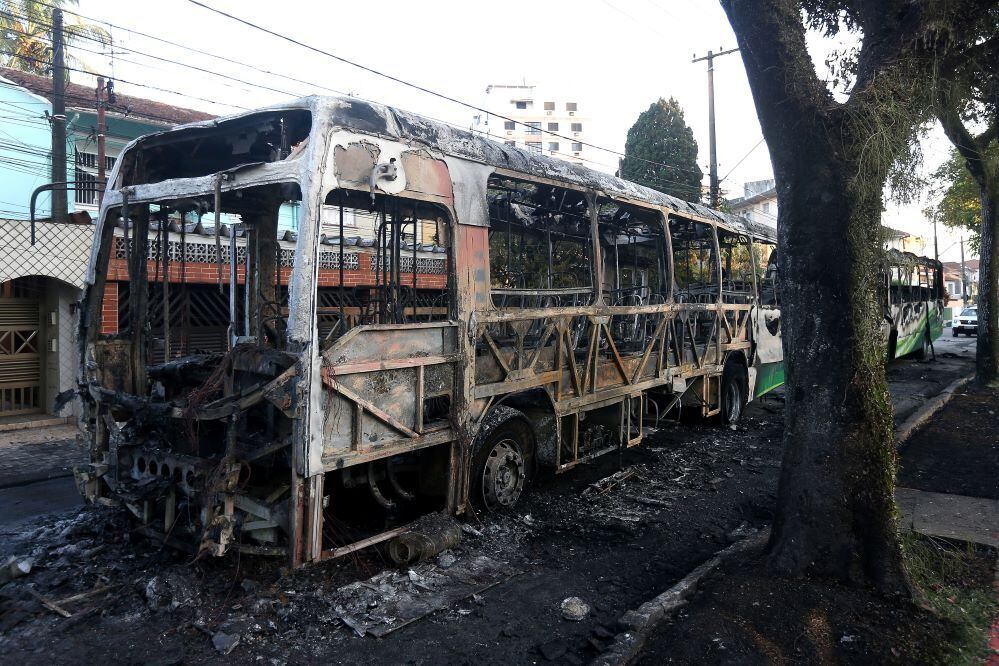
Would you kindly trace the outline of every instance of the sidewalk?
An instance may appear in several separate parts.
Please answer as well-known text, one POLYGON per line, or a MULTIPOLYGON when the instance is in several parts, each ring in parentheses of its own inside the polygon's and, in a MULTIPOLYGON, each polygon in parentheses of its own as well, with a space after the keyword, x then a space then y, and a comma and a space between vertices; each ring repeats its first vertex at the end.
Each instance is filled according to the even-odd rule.
POLYGON ((75 425, 59 424, 30 429, 13 430, 0 432, 0 488, 26 484, 37 481, 71 475, 73 466, 85 461, 86 453, 77 440, 78 431, 75 425))

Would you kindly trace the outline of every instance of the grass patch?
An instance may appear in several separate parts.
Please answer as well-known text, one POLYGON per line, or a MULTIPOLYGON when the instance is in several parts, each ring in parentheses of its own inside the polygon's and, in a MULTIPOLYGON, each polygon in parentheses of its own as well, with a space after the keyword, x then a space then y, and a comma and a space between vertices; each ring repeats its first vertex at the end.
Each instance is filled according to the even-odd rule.
POLYGON ((947 540, 909 533, 904 536, 903 545, 909 572, 916 587, 917 603, 950 625, 950 631, 941 636, 933 655, 925 655, 929 661, 958 665, 982 664, 989 654, 988 639, 990 626, 999 611, 999 604, 992 586, 996 554, 994 550, 968 543, 959 545, 947 540))

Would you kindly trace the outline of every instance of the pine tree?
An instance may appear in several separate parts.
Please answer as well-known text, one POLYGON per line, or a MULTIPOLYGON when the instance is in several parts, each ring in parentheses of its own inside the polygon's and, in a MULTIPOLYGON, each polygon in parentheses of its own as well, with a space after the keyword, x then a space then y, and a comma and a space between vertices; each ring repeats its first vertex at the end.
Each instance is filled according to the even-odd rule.
POLYGON ((661 98, 641 114, 628 132, 621 170, 621 177, 694 203, 700 201, 702 172, 697 164, 697 144, 692 131, 685 122, 683 110, 674 98, 667 100, 661 98))

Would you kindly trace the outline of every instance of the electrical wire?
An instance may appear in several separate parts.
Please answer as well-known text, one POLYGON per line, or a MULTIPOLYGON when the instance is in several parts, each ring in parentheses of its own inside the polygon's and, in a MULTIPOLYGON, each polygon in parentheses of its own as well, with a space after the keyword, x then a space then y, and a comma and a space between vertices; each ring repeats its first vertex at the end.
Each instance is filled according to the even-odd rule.
MULTIPOLYGON (((205 98, 168 89, 118 78, 116 81, 130 85, 179 96, 216 105, 222 104, 221 103, 205 98)), ((42 59, 24 55, 11 51, 0 50, 0 54, 7 55, 25 61, 39 63, 52 67, 51 63, 42 59)), ((63 68, 68 71, 80 73, 96 77, 101 77, 106 75, 82 69, 64 65, 63 68)), ((223 105, 246 111, 250 108, 230 103, 224 103, 223 105)))
MULTIPOLYGON (((261 84, 258 84, 234 77, 210 71, 190 64, 153 55, 128 47, 124 47, 118 46, 117 48, 134 53, 141 56, 145 56, 171 64, 196 70, 229 79, 247 85, 287 95, 293 97, 299 97, 300 95, 261 84)), ((102 22, 111 27, 124 30, 128 32, 142 36, 182 48, 190 50, 246 67, 257 69, 250 65, 216 55, 206 51, 189 47, 130 29, 117 26, 105 21, 91 18, 69 10, 63 10, 87 20, 93 20, 102 22)), ((546 134, 567 140, 572 143, 580 143, 591 147, 618 155, 624 156, 626 154, 602 148, 584 141, 580 141, 575 137, 570 137, 554 132, 528 126, 525 122, 507 118, 498 114, 489 114, 498 118, 536 129, 538 129, 539 134, 546 134)), ((431 94, 438 94, 427 89, 403 81, 357 64, 340 58, 336 56, 295 41, 288 38, 290 41, 334 58, 383 76, 385 76, 404 84, 412 86, 431 94)), ((119 81, 130 84, 179 95, 189 97, 217 105, 227 106, 232 106, 246 110, 245 107, 192 96, 170 90, 142 84, 135 84, 134 82, 118 79, 119 81)), ((690 183, 683 183, 666 179, 653 179, 651 180, 643 179, 641 184, 653 187, 667 185, 676 185, 686 187, 690 187, 690 183)), ((280 36, 266 29, 242 20, 198 2, 191 1, 195 4, 202 6, 207 9, 221 13, 233 19, 265 31, 276 36, 280 36)), ((579 160, 603 167, 606 165, 596 161, 575 156, 571 156, 567 153, 556 151, 547 151, 551 154, 561 155, 570 158, 569 161, 579 160)), ((673 169, 686 170, 681 167, 673 166, 658 162, 641 158, 633 158, 648 163, 673 169)), ((444 96, 444 98, 454 102, 485 113, 489 112, 469 104, 444 96)), ((323 87, 312 82, 304 81, 287 77, 291 80, 299 81, 310 86, 323 87)), ((83 70, 67 67, 72 71, 81 71, 92 76, 97 76, 97 74, 83 70)), ((465 129, 451 123, 430 117, 438 122, 443 122, 459 129, 465 129)), ((148 67, 148 65, 131 61, 126 61, 141 67, 148 67)), ((83 38, 88 38, 93 41, 97 41, 103 44, 104 42, 95 38, 84 35, 83 38)), ((103 54, 92 50, 83 49, 77 45, 76 47, 88 52, 103 54)), ((278 75, 267 70, 258 70, 268 74, 278 76, 278 75)), ((338 94, 345 94, 340 91, 328 89, 338 94)), ((471 130, 489 136, 480 130, 471 130)), ((53 6, 43 2, 39 3, 48 6, 53 6)), ((31 58, 31 60, 40 61, 39 59, 31 58)), ((691 173, 696 173, 690 169, 691 173)), ((11 12, 6 13, 13 15, 11 12)), ((52 24, 44 24, 50 26, 52 24)))
MULTIPOLYGON (((530 127, 525 122, 496 113, 491 112, 481 107, 433 90, 342 57, 257 24, 206 4, 198 0, 186 0, 190 3, 239 23, 332 59, 402 85, 428 94, 478 112, 496 117, 509 122, 513 122, 524 127, 530 127)), ((625 153, 607 148, 588 142, 547 130, 541 130, 541 133, 578 143, 602 151, 624 157, 628 157, 625 153)), ((630 156, 634 159, 666 168, 680 168, 651 160, 630 156)))
MULTIPOLYGON (((180 43, 134 29, 118 25, 105 20, 84 15, 66 8, 62 8, 65 13, 69 13, 82 19, 96 23, 102 23, 110 28, 121 31, 181 49, 187 52, 191 52, 252 70, 257 72, 302 84, 320 88, 337 95, 350 96, 348 93, 313 82, 307 81, 266 69, 262 67, 200 49, 192 46, 180 43)), ((37 3, 51 8, 56 8, 52 4, 36 0, 37 3)))
POLYGON ((750 156, 758 147, 764 143, 765 138, 761 138, 730 170, 719 180, 719 184, 729 177, 728 176, 750 156))
MULTIPOLYGON (((413 88, 494 117, 527 127, 526 121, 521 121, 488 111, 484 109, 367 67, 267 29, 227 13, 195 0, 188 0, 194 4, 208 10, 326 56, 413 88)), ((64 8, 64 11, 85 20, 99 22, 112 28, 121 30, 176 47, 268 74, 307 85, 324 89, 339 95, 346 95, 346 93, 311 82, 280 74, 239 61, 128 28, 116 25, 104 20, 90 17, 64 8)), ((540 134, 553 136, 623 157, 628 157, 625 153, 606 148, 549 130, 540 130, 540 134)), ((697 171, 633 156, 632 159, 663 167, 697 173, 697 171)), ((301 96, 233 77, 225 76, 243 84, 295 96, 301 96)), ((206 71, 201 68, 178 61, 156 56, 149 56, 180 66, 206 71)), ((149 55, 127 47, 117 47, 142 55, 149 55)), ((687 184, 674 181, 666 181, 671 184, 687 186, 687 184)), ((605 166, 604 164, 591 160, 584 160, 596 165, 605 166)), ((53 8, 52 4, 40 1, 39 4, 53 8)), ((452 123, 446 123, 454 127, 459 127, 452 123)))
MULTIPOLYGON (((111 48, 178 66, 183 67, 213 76, 237 82, 243 84, 293 97, 303 97, 302 93, 294 93, 264 85, 248 82, 241 79, 194 65, 144 52, 133 48, 118 45, 111 48)), ((72 49, 98 55, 107 55, 102 51, 97 51, 74 44, 72 49)), ((76 38, 94 41, 104 45, 103 41, 96 37, 85 35, 77 35, 76 38)), ((150 65, 125 59, 119 57, 118 60, 141 67, 150 67, 150 65)), ((29 36, 29 33, 9 28, 9 32, 29 36)), ((19 18, 25 18, 6 11, 0 10, 0 16, 5 14, 19 18)), ((36 22, 43 27, 52 27, 51 24, 46 24, 42 22, 36 22)), ((51 44, 51 39, 40 39, 45 43, 51 44)), ((249 92, 242 88, 243 92, 249 92)))

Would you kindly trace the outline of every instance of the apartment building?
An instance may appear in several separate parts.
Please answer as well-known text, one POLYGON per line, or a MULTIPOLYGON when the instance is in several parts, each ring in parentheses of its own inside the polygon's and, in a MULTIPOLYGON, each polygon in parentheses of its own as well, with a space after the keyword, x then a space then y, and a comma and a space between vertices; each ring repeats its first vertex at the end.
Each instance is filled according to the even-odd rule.
POLYGON ((486 87, 484 106, 488 113, 476 115, 473 120, 473 128, 496 140, 541 154, 580 164, 590 159, 592 149, 585 145, 586 137, 591 134, 590 119, 583 115, 581 106, 576 98, 552 95, 538 91, 534 85, 505 85, 493 84, 486 87))

